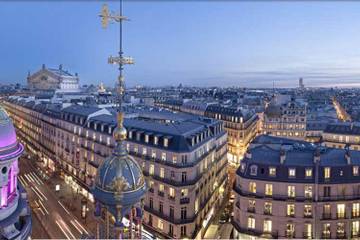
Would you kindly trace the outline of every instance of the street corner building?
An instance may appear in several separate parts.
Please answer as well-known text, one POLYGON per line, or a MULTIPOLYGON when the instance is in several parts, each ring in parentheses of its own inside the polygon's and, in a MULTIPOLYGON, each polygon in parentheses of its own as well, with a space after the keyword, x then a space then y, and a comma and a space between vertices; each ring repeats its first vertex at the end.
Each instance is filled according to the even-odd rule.
POLYGON ((235 228, 235 238, 259 237, 282 238, 291 238, 342 239, 359 237, 360 231, 360 177, 359 172, 360 156, 359 151, 352 150, 348 147, 341 149, 312 144, 304 141, 261 135, 254 140, 236 173, 236 183, 233 188, 235 193, 233 224, 235 228))
POLYGON ((0 107, 0 239, 26 239, 30 237, 32 224, 30 209, 27 204, 27 195, 22 185, 17 182, 17 176, 19 172, 18 163, 18 159, 22 153, 24 148, 17 140, 14 126, 13 126, 12 122, 4 110, 0 107))

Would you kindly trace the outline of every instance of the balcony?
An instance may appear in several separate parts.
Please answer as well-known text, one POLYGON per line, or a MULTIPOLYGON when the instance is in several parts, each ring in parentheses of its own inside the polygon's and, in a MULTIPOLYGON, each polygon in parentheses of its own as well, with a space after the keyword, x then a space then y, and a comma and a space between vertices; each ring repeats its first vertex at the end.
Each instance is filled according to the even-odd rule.
POLYGON ((172 201, 175 201, 175 196, 168 195, 168 199, 172 201))
POLYGON ((186 204, 190 203, 190 198, 181 198, 180 200, 180 204, 186 204))
POLYGON ((346 233, 344 232, 337 232, 336 234, 336 238, 339 239, 346 239, 347 237, 346 238, 346 233))
POLYGON ((344 213, 337 213, 336 215, 337 219, 345 219, 346 218, 346 214, 344 213))
POLYGON ((295 232, 293 231, 286 231, 285 234, 286 238, 295 238, 295 232))
POLYGON ((330 239, 331 237, 331 233, 329 232, 325 232, 327 233, 323 232, 321 236, 322 239, 330 239))
POLYGON ((154 193, 154 189, 153 188, 149 188, 149 192, 154 193))
POLYGON ((303 234, 303 238, 306 239, 312 239, 312 233, 310 232, 304 232, 303 234))
POLYGON ((164 197, 165 193, 162 191, 158 191, 158 195, 162 197, 164 197))
POLYGON ((352 212, 351 217, 354 218, 359 218, 360 216, 360 212, 352 212))
POLYGON ((264 209, 264 215, 272 215, 272 210, 268 209, 264 209))
POLYGON ((312 213, 304 213, 304 218, 312 218, 312 216, 313 218, 312 213))

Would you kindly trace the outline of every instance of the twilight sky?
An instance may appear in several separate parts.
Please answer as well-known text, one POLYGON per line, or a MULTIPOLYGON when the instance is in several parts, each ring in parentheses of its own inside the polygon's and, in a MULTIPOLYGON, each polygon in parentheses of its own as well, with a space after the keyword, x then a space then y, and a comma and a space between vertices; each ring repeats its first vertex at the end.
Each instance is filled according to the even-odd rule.
MULTIPOLYGON (((124 14, 132 20, 124 25, 124 54, 134 57, 136 65, 126 67, 126 81, 129 86, 137 84, 152 86, 169 85, 217 86, 272 87, 273 81, 277 87, 297 86, 298 77, 303 77, 306 86, 360 86, 360 2, 326 2, 242 1, 145 1, 124 1, 124 14)), ((60 63, 72 73, 79 72, 81 84, 97 84, 101 82, 113 86, 117 73, 116 67, 107 64, 107 56, 116 54, 118 50, 118 24, 112 24, 105 31, 101 26, 99 14, 103 1, 49 1, 0 1, 0 54, 0 83, 25 82, 28 70, 34 72, 41 68, 42 62, 51 67, 57 67, 60 63)), ((118 3, 109 2, 110 9, 118 12, 118 3)))

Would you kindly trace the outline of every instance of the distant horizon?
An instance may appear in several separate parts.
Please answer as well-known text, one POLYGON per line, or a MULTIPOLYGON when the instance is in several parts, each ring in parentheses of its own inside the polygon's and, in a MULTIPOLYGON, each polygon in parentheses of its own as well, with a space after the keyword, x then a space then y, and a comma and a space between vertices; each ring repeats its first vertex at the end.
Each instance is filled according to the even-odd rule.
MULTIPOLYGON (((124 55, 134 57, 135 65, 125 67, 125 77, 127 86, 144 85, 161 86, 169 84, 176 86, 180 84, 196 86, 236 86, 246 88, 272 88, 274 79, 277 88, 297 87, 299 77, 304 78, 306 87, 360 87, 360 34, 357 27, 360 23, 360 2, 272 2, 227 1, 223 2, 189 1, 124 1, 124 14, 132 20, 124 24, 124 55)), ((61 62, 70 73, 78 72, 81 84, 98 84, 103 81, 106 86, 114 85, 117 74, 117 68, 107 64, 107 57, 118 52, 118 29, 116 24, 111 24, 106 30, 102 29, 98 14, 104 1, 56 2, 46 1, 32 2, 14 1, 0 2, 0 15, 3 19, 0 23, 0 27, 4 33, 0 41, 0 50, 7 58, 2 61, 0 69, 0 83, 26 82, 27 71, 36 72, 44 62, 48 67, 57 67, 61 62), (12 19, 10 23, 4 19, 12 19)), ((118 3, 108 2, 110 10, 118 12, 118 3)))

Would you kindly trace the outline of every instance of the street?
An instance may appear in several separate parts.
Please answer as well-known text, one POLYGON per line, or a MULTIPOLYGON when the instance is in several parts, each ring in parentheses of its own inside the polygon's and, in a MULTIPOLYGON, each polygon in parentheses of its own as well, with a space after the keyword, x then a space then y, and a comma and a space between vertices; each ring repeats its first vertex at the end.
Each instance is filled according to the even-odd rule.
POLYGON ((58 239, 79 239, 84 234, 91 234, 85 227, 64 205, 56 194, 44 181, 37 173, 37 171, 34 166, 29 162, 33 160, 22 156, 19 162, 20 172, 18 179, 26 189, 30 205, 33 211, 33 217, 34 221, 32 238, 44 238, 48 237, 58 239), (48 234, 48 236, 44 236, 44 229, 48 234))

